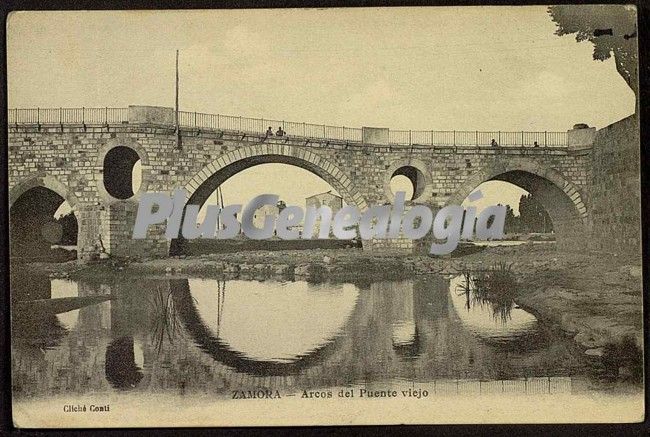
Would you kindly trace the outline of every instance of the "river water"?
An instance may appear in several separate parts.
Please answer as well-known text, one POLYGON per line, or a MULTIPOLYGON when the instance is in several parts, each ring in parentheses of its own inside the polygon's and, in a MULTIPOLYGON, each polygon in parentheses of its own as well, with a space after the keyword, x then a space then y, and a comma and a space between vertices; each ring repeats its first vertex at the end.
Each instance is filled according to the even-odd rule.
POLYGON ((235 389, 247 390, 261 387, 294 390, 387 382, 458 382, 523 381, 522 391, 534 380, 548 390, 576 390, 575 382, 589 376, 589 365, 574 343, 512 302, 493 302, 473 296, 472 290, 463 288, 463 277, 451 278, 431 277, 389 282, 323 283, 242 280, 141 278, 85 282, 26 275, 14 283, 13 343, 12 347, 13 391, 16 398, 45 397, 55 394, 115 391, 187 393, 198 392, 219 396, 235 389))

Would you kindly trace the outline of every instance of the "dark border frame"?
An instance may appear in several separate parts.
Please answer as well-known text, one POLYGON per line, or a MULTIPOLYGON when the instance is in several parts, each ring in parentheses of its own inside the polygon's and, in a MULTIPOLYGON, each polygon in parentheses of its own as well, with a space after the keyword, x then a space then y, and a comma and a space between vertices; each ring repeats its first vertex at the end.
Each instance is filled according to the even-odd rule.
POLYGON ((639 24, 639 96, 641 160, 642 238, 645 325, 644 323, 645 352, 644 356, 646 372, 645 387, 645 421, 637 424, 571 424, 549 425, 439 425, 417 426, 380 426, 293 428, 227 428, 215 429, 205 428, 144 430, 140 429, 110 429, 39 431, 13 428, 11 409, 9 294, 7 146, 7 91, 6 24, 0 28, 0 47, 3 52, 0 77, 6 78, 0 84, 0 98, 3 109, 0 115, 0 125, 2 136, 0 143, 0 206, 0 244, 3 260, 0 266, 1 289, 0 294, 0 377, 2 384, 0 403, 0 435, 5 432, 32 435, 48 434, 59 435, 75 435, 89 432, 102 435, 115 435, 153 433, 162 436, 175 436, 180 432, 201 435, 217 433, 231 433, 235 435, 308 433, 313 435, 388 434, 403 432, 434 432, 464 436, 489 435, 565 435, 576 432, 588 435, 650 435, 648 412, 649 396, 647 371, 650 362, 647 353, 650 337, 648 333, 648 285, 650 281, 650 267, 646 257, 650 256, 650 175, 648 169, 650 165, 650 148, 643 145, 650 143, 650 126, 643 123, 650 115, 650 105, 643 104, 650 101, 650 69, 647 37, 649 32, 650 3, 643 0, 621 0, 581 1, 553 0, 546 2, 531 0, 486 0, 429 0, 325 0, 321 1, 307 0, 188 0, 182 1, 156 0, 8 0, 0 4, 4 24, 10 12, 21 10, 84 10, 139 9, 209 9, 355 7, 499 5, 590 4, 613 4, 628 3, 637 5, 639 24))

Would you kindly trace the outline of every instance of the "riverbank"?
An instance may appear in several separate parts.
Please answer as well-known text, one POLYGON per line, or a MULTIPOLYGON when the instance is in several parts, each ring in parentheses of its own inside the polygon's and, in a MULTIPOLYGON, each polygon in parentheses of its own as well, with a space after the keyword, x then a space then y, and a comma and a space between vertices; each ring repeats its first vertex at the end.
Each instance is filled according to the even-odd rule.
POLYGON ((328 249, 275 251, 249 251, 129 262, 108 260, 95 264, 81 265, 73 262, 58 264, 32 264, 33 268, 57 277, 68 277, 81 279, 108 278, 118 275, 189 276, 258 279, 278 278, 318 281, 360 281, 407 278, 417 275, 436 274, 452 277, 465 270, 490 268, 494 263, 505 262, 510 266, 518 281, 516 302, 541 319, 554 323, 586 349, 588 354, 600 356, 608 345, 618 344, 630 337, 640 347, 643 341, 642 318, 642 283, 640 258, 625 258, 595 253, 565 253, 557 251, 552 244, 525 244, 519 246, 489 247, 464 256, 440 258, 383 254, 374 254, 357 249, 332 250, 328 249))

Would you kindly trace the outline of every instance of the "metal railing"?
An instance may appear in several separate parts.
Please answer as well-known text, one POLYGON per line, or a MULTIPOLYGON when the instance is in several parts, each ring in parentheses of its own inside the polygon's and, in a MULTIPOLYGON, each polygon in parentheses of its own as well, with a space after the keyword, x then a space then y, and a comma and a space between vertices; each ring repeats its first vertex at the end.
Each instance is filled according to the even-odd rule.
POLYGON ((217 114, 208 114, 195 112, 179 111, 179 123, 181 127, 214 129, 264 135, 269 127, 275 135, 279 126, 289 136, 319 139, 327 139, 354 142, 362 142, 362 129, 330 125, 261 118, 254 118, 217 114))
POLYGON ((47 108, 25 109, 10 109, 8 112, 8 120, 9 124, 40 124, 44 125, 63 124, 103 124, 128 123, 128 108, 112 108, 106 107, 104 108, 47 108))
MULTIPOLYGON (((179 126, 187 128, 212 129, 260 135, 264 135, 270 127, 274 134, 280 126, 287 136, 311 139, 357 142, 362 142, 363 130, 359 128, 261 118, 257 118, 183 111, 179 111, 179 126)), ((389 144, 394 145, 461 146, 490 146, 493 139, 499 146, 526 147, 537 145, 541 147, 567 147, 567 132, 489 131, 431 131, 389 130, 389 144)), ((8 109, 8 124, 62 125, 67 124, 100 125, 129 123, 129 108, 105 108, 56 108, 8 109)))
POLYGON ((567 147, 567 132, 559 132, 499 131, 421 131, 389 130, 389 143, 399 145, 468 146, 491 146, 493 140, 500 146, 524 147, 536 145, 542 147, 567 147))

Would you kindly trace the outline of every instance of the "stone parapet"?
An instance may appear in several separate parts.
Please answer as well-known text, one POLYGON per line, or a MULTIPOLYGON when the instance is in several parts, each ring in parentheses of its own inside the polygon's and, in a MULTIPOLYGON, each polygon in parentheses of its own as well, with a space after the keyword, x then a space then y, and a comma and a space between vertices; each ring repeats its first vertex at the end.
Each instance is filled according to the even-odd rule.
POLYGON ((595 127, 589 127, 583 124, 576 124, 573 129, 567 131, 567 135, 568 147, 569 150, 579 150, 592 147, 595 140, 597 132, 595 127))

